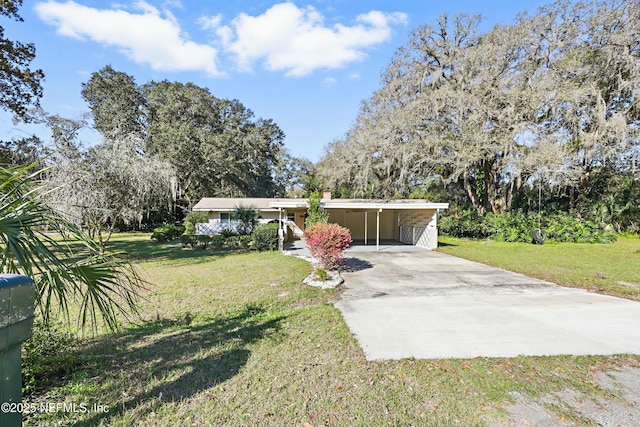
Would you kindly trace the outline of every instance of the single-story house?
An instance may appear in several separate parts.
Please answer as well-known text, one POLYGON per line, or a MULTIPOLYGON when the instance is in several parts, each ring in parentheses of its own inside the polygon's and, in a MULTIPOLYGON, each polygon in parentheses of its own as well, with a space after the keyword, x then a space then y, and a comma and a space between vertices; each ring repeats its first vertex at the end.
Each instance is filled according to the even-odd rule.
MULTIPOLYGON (((448 208, 449 203, 433 203, 422 200, 407 199, 391 200, 361 199, 332 199, 330 193, 325 192, 320 204, 328 214, 330 222, 339 224, 349 229, 354 242, 379 245, 381 240, 392 240, 431 249, 437 248, 437 226, 438 212, 448 208)), ((281 224, 286 237, 290 239, 301 238, 304 230, 304 223, 308 205, 308 199, 282 198, 203 198, 193 207, 193 211, 202 211, 209 212, 209 224, 198 224, 197 232, 201 234, 216 234, 226 227, 231 225, 231 213, 238 207, 253 208, 258 211, 258 219, 260 223, 276 222, 281 224)))

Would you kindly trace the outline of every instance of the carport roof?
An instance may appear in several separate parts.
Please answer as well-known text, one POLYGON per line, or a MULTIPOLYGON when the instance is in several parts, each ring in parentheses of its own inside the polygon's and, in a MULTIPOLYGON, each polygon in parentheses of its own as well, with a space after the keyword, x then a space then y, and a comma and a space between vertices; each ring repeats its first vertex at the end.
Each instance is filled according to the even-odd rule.
MULTIPOLYGON (((321 199, 321 206, 325 209, 352 209, 359 210, 398 209, 448 209, 449 203, 432 203, 424 200, 410 199, 397 199, 393 200, 377 199, 321 199)), ((304 207, 308 207, 306 199, 273 199, 269 206, 276 208, 284 208, 301 207, 299 202, 304 202, 304 207)))
POLYGON ((394 210, 403 209, 448 209, 449 203, 434 203, 423 200, 411 199, 398 199, 394 200, 372 199, 323 199, 321 204, 323 208, 328 209, 390 209, 394 210))
MULTIPOLYGON (((255 208, 261 210, 270 210, 300 208, 308 208, 308 199, 282 198, 202 198, 193 208, 194 211, 227 210, 232 210, 239 206, 255 208)), ((390 209, 394 210, 403 209, 448 209, 449 203, 432 203, 424 200, 410 199, 397 199, 393 200, 377 199, 321 199, 321 206, 326 209, 339 209, 386 210, 390 209)))

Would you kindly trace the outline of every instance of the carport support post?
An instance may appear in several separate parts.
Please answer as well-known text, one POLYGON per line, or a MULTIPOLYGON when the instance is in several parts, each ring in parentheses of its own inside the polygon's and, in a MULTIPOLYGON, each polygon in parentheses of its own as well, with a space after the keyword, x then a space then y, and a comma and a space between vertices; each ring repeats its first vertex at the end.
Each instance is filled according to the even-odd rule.
POLYGON ((278 209, 278 249, 283 252, 284 245, 283 247, 284 239, 284 225, 282 219, 282 209, 280 206, 278 209))
POLYGON ((376 234, 376 251, 379 251, 380 231, 380 213, 382 212, 382 208, 380 208, 377 212, 376 234))
POLYGON ((364 244, 367 245, 368 226, 368 220, 367 222, 368 216, 368 212, 366 211, 364 212, 365 216, 365 220, 364 235, 364 244))

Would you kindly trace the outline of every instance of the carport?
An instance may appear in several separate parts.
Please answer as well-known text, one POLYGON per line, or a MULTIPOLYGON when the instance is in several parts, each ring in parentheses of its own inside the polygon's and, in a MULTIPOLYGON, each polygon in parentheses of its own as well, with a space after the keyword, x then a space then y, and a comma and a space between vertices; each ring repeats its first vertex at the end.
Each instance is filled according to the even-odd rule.
POLYGON ((448 203, 432 203, 421 200, 404 199, 400 200, 344 199, 323 199, 321 205, 329 215, 329 221, 339 224, 349 229, 354 241, 361 242, 365 245, 375 245, 377 250, 380 248, 381 241, 395 241, 400 243, 422 247, 428 249, 436 249, 438 244, 437 220, 439 211, 448 208, 448 203))

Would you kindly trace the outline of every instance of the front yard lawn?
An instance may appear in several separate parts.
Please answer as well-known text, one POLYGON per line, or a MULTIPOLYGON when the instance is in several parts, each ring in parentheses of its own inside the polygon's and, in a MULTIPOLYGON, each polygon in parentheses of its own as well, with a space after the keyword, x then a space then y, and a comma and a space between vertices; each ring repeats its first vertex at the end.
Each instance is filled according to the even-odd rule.
MULTIPOLYGON (((367 361, 333 303, 340 291, 315 289, 301 284, 310 269, 308 262, 276 253, 220 252, 184 249, 178 244, 154 244, 147 235, 120 235, 113 246, 127 249, 150 284, 141 307, 142 318, 128 323, 122 332, 77 341, 72 347, 68 369, 52 369, 47 380, 24 402, 86 404, 87 411, 59 410, 28 415, 24 426, 407 426, 482 426, 508 422, 504 406, 513 401, 512 391, 534 397, 570 389, 592 396, 612 397, 593 380, 596 372, 626 365, 638 366, 638 356, 588 357, 524 357, 509 359, 367 361)), ((583 422, 578 413, 549 406, 550 410, 578 424, 583 422)), ((467 242, 453 241, 445 249, 462 251, 467 242)), ((623 241, 619 245, 633 249, 633 243, 623 241)), ((536 251, 554 249, 549 245, 536 251)))

